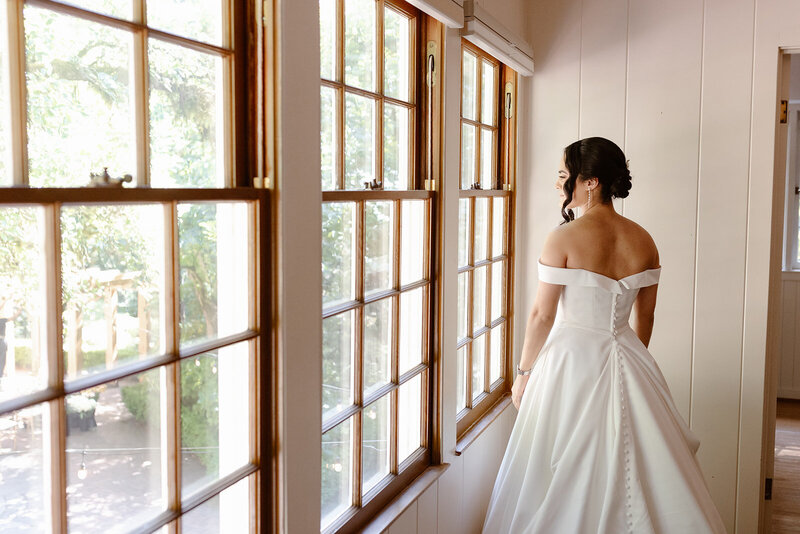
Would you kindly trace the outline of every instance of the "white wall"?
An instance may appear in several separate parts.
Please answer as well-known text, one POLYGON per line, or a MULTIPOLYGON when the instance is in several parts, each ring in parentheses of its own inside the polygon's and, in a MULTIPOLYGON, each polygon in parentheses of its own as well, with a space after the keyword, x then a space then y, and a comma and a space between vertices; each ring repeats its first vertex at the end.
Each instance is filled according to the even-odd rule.
MULTIPOLYGON (((529 231, 521 243, 518 271, 536 262, 545 236, 559 216, 553 184, 563 147, 582 136, 601 135, 619 143, 629 158, 634 185, 629 198, 618 204, 623 213, 648 229, 658 244, 663 268, 651 351, 663 370, 680 410, 702 442, 698 456, 713 496, 730 532, 757 532, 760 494, 761 442, 765 365, 767 292, 770 272, 770 242, 778 46, 800 45, 799 6, 793 2, 760 2, 752 0, 636 0, 568 0, 561 2, 533 1, 527 31, 533 46, 536 65, 526 123, 531 130, 521 132, 520 204, 527 206, 518 224, 529 231)), ((522 274, 518 309, 529 309, 535 292, 535 271, 529 268, 527 280, 522 274)), ((518 344, 524 332, 517 330, 518 344)))

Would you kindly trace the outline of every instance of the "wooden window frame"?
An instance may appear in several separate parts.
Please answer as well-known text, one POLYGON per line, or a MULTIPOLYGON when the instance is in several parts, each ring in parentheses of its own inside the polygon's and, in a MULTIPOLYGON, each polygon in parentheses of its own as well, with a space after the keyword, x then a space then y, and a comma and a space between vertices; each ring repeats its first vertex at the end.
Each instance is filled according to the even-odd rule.
MULTIPOLYGON (((463 66, 463 54, 467 51, 477 57, 478 65, 484 60, 497 67, 496 126, 481 123, 482 101, 482 79, 478 68, 476 102, 478 120, 467 119, 461 114, 459 133, 465 123, 477 127, 475 158, 475 176, 480 182, 481 129, 494 128, 497 144, 493 152, 492 189, 462 189, 461 167, 459 173, 459 202, 469 201, 469 219, 467 235, 468 258, 467 265, 458 267, 458 274, 467 273, 467 293, 465 297, 467 328, 466 337, 457 341, 457 352, 466 346, 464 380, 466 407, 458 411, 456 429, 457 440, 456 455, 461 453, 482 422, 495 412, 494 408, 507 401, 513 376, 511 351, 513 346, 514 326, 514 264, 515 198, 514 193, 516 177, 516 97, 517 73, 466 39, 462 39, 461 60, 463 66), (492 298, 491 275, 493 266, 504 261, 506 265, 503 276, 505 289, 502 298, 503 317, 475 330, 473 323, 474 276, 477 268, 486 268, 485 295, 485 313, 490 316, 492 298), (486 243, 487 259, 475 262, 475 219, 476 203, 481 199, 486 199, 487 238, 486 243), (484 391, 473 400, 472 395, 473 357, 473 341, 479 336, 486 336, 484 355, 484 391), (494 383, 490 383, 491 342, 487 334, 505 323, 501 376, 494 383), (493 257, 494 219, 494 201, 498 198, 506 198, 502 254, 493 257)), ((461 93, 463 95, 463 70, 461 93)))
MULTIPOLYGON (((337 116, 344 119, 346 95, 351 94, 368 98, 376 102, 375 113, 375 161, 374 178, 380 179, 378 188, 383 190, 383 117, 385 102, 404 108, 409 111, 410 120, 411 146, 409 157, 410 182, 408 190, 421 189, 420 176, 418 149, 421 143, 422 119, 419 115, 419 106, 425 72, 416 65, 412 66, 408 102, 388 96, 384 94, 384 15, 384 8, 388 7, 415 21, 410 41, 413 47, 409 50, 409 57, 413 60, 420 56, 425 30, 422 23, 425 17, 418 9, 402 0, 375 0, 377 5, 376 30, 376 46, 379 52, 376 56, 376 90, 372 91, 349 85, 345 82, 344 9, 344 0, 335 0, 337 17, 336 81, 320 77, 321 87, 327 87, 335 91, 337 116)), ((335 126, 336 132, 336 190, 346 191, 345 176, 345 120, 338 120, 335 126)), ((333 190, 322 190, 324 194, 333 190)), ((400 189, 394 191, 401 192, 406 190, 400 189)))
POLYGON ((267 185, 260 179, 274 163, 274 132, 270 130, 269 83, 273 78, 267 48, 275 37, 271 25, 260 23, 275 9, 272 0, 251 5, 227 0, 223 19, 222 44, 218 46, 149 27, 145 21, 145 0, 133 0, 134 17, 123 19, 53 0, 9 0, 6 5, 10 114, 11 187, 1 187, 0 207, 40 207, 44 212, 44 252, 46 259, 47 339, 46 354, 49 379, 45 388, 0 402, 0 414, 40 405, 44 416, 42 453, 49 461, 49 495, 44 495, 51 513, 51 530, 67 532, 66 424, 65 401, 70 394, 154 369, 165 369, 166 426, 160 429, 166 436, 166 464, 161 467, 166 486, 166 509, 138 528, 152 532, 166 526, 169 532, 181 532, 181 517, 238 482, 247 480, 249 505, 247 521, 252 532, 271 528, 277 518, 273 505, 275 473, 271 471, 273 394, 271 312, 273 305, 272 282, 272 198, 268 190, 246 187, 267 185), (28 5, 130 32, 133 37, 132 83, 136 148, 135 187, 115 188, 65 187, 29 188, 27 145, 27 103, 23 9, 28 5), (166 287, 166 353, 66 381, 64 359, 50 356, 63 353, 60 242, 60 209, 67 206, 111 205, 162 205, 164 212, 166 287), (149 188, 149 97, 146 53, 149 38, 223 58, 224 138, 224 188, 149 188), (237 202, 248 204, 252 238, 249 243, 252 297, 248 303, 250 321, 247 330, 181 349, 178 332, 179 287, 178 270, 177 206, 187 203, 222 203, 237 202), (240 343, 249 343, 249 450, 247 463, 191 495, 181 496, 180 455, 180 363, 190 357, 240 343))
POLYGON ((403 0, 375 0, 379 15, 376 19, 377 45, 380 51, 376 58, 377 92, 367 91, 344 84, 344 0, 336 0, 337 36, 336 80, 320 78, 321 88, 326 87, 336 90, 337 123, 336 128, 336 190, 322 190, 322 203, 342 202, 355 204, 355 281, 355 299, 323 310, 323 320, 355 309, 354 403, 322 425, 322 433, 355 416, 352 439, 355 450, 352 460, 353 498, 350 508, 321 531, 326 534, 360 532, 396 497, 430 466, 439 462, 439 429, 437 425, 439 408, 438 318, 439 285, 437 281, 440 240, 436 229, 439 224, 439 196, 433 187, 441 173, 439 164, 441 153, 437 135, 441 135, 440 109, 441 103, 441 84, 427 84, 427 74, 432 52, 426 48, 429 43, 435 43, 434 62, 439 62, 445 27, 403 0), (360 375, 362 356, 362 311, 365 305, 387 298, 393 299, 392 326, 391 374, 389 383, 371 394, 367 400, 371 403, 387 395, 391 396, 391 448, 389 474, 366 494, 361 495, 361 426, 358 419, 366 406, 360 375), (377 190, 346 189, 344 162, 345 118, 344 102, 347 92, 376 99, 376 156, 375 177, 382 179, 377 190), (393 280, 391 289, 364 296, 363 264, 364 260, 364 220, 365 202, 390 200, 393 204, 393 280), (383 11, 387 6, 415 19, 412 48, 409 52, 411 76, 409 103, 383 95, 384 68, 383 55, 383 11), (385 101, 409 108, 411 137, 409 189, 393 190, 383 189, 383 107, 385 101), (400 260, 401 206, 404 201, 425 201, 426 207, 423 280, 400 286, 400 260), (397 312, 401 294, 420 288, 424 290, 423 352, 422 363, 398 376, 399 316, 397 312), (398 466, 397 460, 397 391, 399 386, 420 374, 422 379, 421 425, 421 446, 398 466))

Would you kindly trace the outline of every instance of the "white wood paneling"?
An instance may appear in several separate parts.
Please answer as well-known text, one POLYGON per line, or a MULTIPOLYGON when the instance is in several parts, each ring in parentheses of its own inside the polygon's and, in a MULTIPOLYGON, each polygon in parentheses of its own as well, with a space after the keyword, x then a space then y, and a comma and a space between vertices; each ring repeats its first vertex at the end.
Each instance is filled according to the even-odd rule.
POLYGON ((417 521, 418 501, 415 501, 392 523, 388 530, 388 534, 417 534, 417 521))
POLYGON ((530 84, 524 78, 520 84, 519 128, 520 132, 519 164, 520 168, 517 190, 517 230, 516 235, 517 265, 515 270, 517 327, 514 332, 515 364, 519 362, 519 354, 524 339, 525 321, 531 309, 537 285, 536 263, 546 236, 561 220, 559 198, 555 188, 559 162, 565 147, 577 139, 580 98, 580 23, 580 0, 567 0, 559 3, 537 2, 530 6, 531 17, 535 24, 531 31, 535 56, 536 70, 530 84))
POLYGON ((624 205, 624 214, 646 228, 653 237, 659 249, 662 269, 657 308, 657 320, 650 347, 663 372, 682 415, 688 420, 689 414, 691 378, 691 357, 696 224, 702 26, 703 19, 702 0, 678 0, 671 2, 645 0, 631 2, 628 29, 629 39, 626 132, 626 145, 634 186, 624 205))
POLYGON ((462 518, 462 533, 480 533, 482 527, 492 490, 507 443, 507 438, 515 421, 516 409, 512 406, 504 411, 494 422, 492 432, 484 431, 470 446, 464 453, 464 468, 462 518))
POLYGON ((627 66, 627 24, 628 0, 583 0, 581 22, 580 95, 579 138, 598 136, 608 138, 624 149, 625 145, 626 76, 627 66))
POLYGON ((421 495, 417 502, 418 506, 417 519, 417 531, 421 534, 437 534, 438 530, 437 519, 438 493, 438 484, 433 484, 421 495))
POLYGON ((800 399, 800 345, 796 326, 800 317, 800 281, 794 276, 784 276, 782 281, 781 302, 781 317, 782 325, 781 332, 780 371, 778 396, 782 398, 800 399))
POLYGON ((747 196, 748 191, 752 65, 752 45, 754 26, 754 0, 706 0, 705 5, 702 56, 703 61, 697 218, 697 246, 694 315, 694 336, 690 423, 702 444, 698 454, 711 493, 729 531, 734 529, 738 451, 738 443, 730 438, 738 434, 739 414, 730 408, 738 404, 740 390, 745 271, 747 196), (723 265, 726 276, 719 276, 723 265))
MULTIPOLYGON (((439 534, 461 534, 462 530, 462 508, 464 488, 463 480, 464 464, 464 456, 454 456, 449 467, 438 480, 437 497, 438 514, 437 523, 439 534)), ((491 427, 488 431, 495 431, 491 427)))

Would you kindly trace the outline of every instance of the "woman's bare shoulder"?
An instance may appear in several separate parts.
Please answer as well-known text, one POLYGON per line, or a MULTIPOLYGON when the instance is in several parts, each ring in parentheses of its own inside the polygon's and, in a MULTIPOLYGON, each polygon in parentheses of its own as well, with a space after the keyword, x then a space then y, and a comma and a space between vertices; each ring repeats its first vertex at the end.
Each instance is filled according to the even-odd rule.
POLYGON ((646 229, 636 222, 630 219, 623 217, 625 222, 628 227, 628 231, 636 243, 637 247, 645 250, 651 257, 652 267, 660 266, 658 251, 656 244, 650 233, 646 229))
POLYGON ((564 224, 556 227, 550 231, 545 240, 542 250, 540 258, 543 264, 558 267, 566 267, 567 250, 569 242, 569 235, 570 233, 569 224, 564 224))

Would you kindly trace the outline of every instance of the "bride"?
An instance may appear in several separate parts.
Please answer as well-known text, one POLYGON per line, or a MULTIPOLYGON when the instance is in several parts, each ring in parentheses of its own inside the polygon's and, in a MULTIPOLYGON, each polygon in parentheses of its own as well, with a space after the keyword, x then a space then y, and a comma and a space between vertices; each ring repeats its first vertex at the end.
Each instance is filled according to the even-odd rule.
POLYGON ((611 198, 626 198, 632 185, 624 153, 608 139, 593 137, 575 142, 564 149, 557 185, 561 191, 564 222, 547 237, 538 264, 539 285, 527 326, 517 376, 512 388, 512 401, 519 411, 495 482, 482 532, 523 534, 722 533, 726 530, 709 493, 695 456, 699 443, 678 412, 659 367, 647 349, 652 331, 660 267, 658 251, 650 235, 641 226, 615 212, 611 198), (582 215, 575 220, 572 209, 581 207, 582 215))

